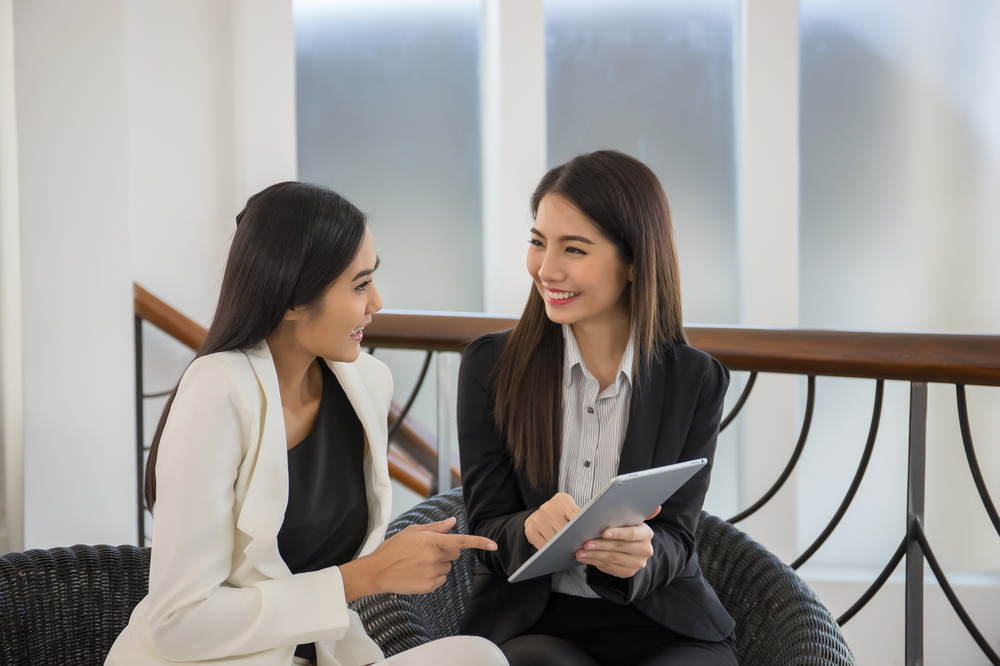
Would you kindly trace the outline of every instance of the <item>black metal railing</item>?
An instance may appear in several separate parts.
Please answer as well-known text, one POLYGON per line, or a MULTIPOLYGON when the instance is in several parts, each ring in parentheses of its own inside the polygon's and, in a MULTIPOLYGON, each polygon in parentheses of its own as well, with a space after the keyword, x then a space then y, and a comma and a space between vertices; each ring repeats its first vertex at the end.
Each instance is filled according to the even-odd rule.
MULTIPOLYGON (((1000 537, 1000 518, 983 477, 973 444, 965 395, 965 386, 1000 386, 1000 336, 793 330, 734 327, 691 326, 686 328, 691 344, 713 355, 734 371, 749 372, 745 386, 721 425, 730 428, 743 412, 760 373, 800 375, 807 379, 805 409, 795 447, 768 490, 729 520, 736 523, 765 508, 793 474, 808 441, 814 413, 817 377, 860 377, 874 382, 875 392, 868 435, 852 479, 836 510, 816 539, 789 565, 799 569, 826 543, 852 505, 869 469, 883 415, 885 381, 905 382, 910 386, 908 436, 907 515, 900 543, 881 572, 858 600, 837 619, 843 626, 875 596, 906 557, 905 580, 905 664, 914 665, 923 663, 924 561, 929 566, 958 617, 989 660, 1000 664, 1000 659, 960 601, 938 561, 923 527, 927 440, 928 384, 950 384, 956 386, 961 436, 965 453, 980 500, 1000 537)), ((366 341, 372 349, 391 348, 424 352, 424 361, 416 384, 400 413, 406 416, 437 352, 460 352, 472 340, 484 334, 513 327, 515 318, 472 314, 382 311, 366 330, 366 341)), ((424 432, 425 447, 407 454, 432 477, 426 488, 428 495, 439 488, 434 457, 443 454, 448 461, 452 452, 439 449, 432 434, 424 432)), ((137 359, 141 359, 141 327, 137 318, 137 359)), ((137 370, 137 395, 141 393, 141 370, 137 370)))
MULTIPOLYGON (((722 360, 731 370, 749 372, 745 386, 728 414, 722 419, 722 429, 733 425, 748 401, 760 373, 803 375, 807 381, 805 409, 796 445, 770 488, 729 520, 736 524, 767 506, 793 473, 807 444, 815 406, 817 377, 847 377, 873 380, 875 393, 868 435, 852 479, 836 510, 817 538, 789 565, 797 569, 807 562, 832 535, 851 506, 865 478, 874 451, 882 417, 885 381, 905 381, 910 387, 908 435, 907 514, 900 544, 884 568, 864 593, 837 621, 843 626, 875 596, 906 556, 905 583, 905 664, 923 664, 924 565, 926 561, 960 620, 991 663, 1000 663, 996 650, 990 645, 960 601, 935 555, 923 527, 927 440, 928 383, 955 384, 958 396, 958 413, 966 456, 981 501, 1000 537, 1000 519, 982 475, 971 436, 965 393, 965 385, 1000 387, 1000 336, 979 335, 790 330, 737 327, 687 326, 690 343, 722 360)), ((460 352, 468 342, 483 334, 514 326, 515 318, 449 314, 388 312, 380 314, 365 333, 372 346, 460 352)))

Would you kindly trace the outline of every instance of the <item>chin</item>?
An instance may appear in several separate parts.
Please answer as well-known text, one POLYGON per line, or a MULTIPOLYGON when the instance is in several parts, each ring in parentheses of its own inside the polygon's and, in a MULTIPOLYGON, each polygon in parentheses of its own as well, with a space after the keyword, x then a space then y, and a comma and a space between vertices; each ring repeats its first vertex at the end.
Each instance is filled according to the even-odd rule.
POLYGON ((337 353, 324 357, 328 360, 335 362, 350 363, 355 361, 359 358, 361 351, 361 345, 357 344, 354 348, 339 349, 337 353))
POLYGON ((554 312, 547 307, 546 308, 546 314, 549 320, 556 324, 565 325, 573 324, 576 319, 567 313, 556 311, 554 312))

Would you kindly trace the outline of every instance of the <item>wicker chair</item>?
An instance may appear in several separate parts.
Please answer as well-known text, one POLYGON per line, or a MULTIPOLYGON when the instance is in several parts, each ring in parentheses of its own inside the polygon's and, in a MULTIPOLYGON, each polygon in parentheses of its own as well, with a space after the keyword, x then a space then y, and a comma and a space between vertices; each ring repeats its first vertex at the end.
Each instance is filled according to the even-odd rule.
MULTIPOLYGON (((699 556, 705 576, 736 623, 737 649, 740 664, 744 666, 849 666, 854 664, 854 658, 835 620, 804 581, 791 569, 737 528, 713 516, 703 514, 697 535, 699 556)), ((446 584, 433 593, 426 595, 376 595, 359 600, 352 604, 364 620, 368 632, 387 654, 391 655, 436 638, 455 634, 466 607, 476 566, 474 551, 466 551, 455 564, 446 584)), ((424 500, 391 523, 387 535, 391 535, 409 525, 430 522, 457 516, 457 531, 467 531, 466 515, 460 488, 424 500)))
POLYGON ((78 546, 10 553, 0 556, 0 663, 9 666, 102 666, 113 642, 128 622, 132 609, 148 592, 149 549, 132 546, 78 546))
MULTIPOLYGON (((149 549, 130 546, 77 546, 0 555, 0 664, 7 666, 100 666, 118 634, 127 623, 133 608, 147 593, 149 549)), ((698 530, 698 549, 704 573, 736 622, 737 650, 742 666, 853 666, 854 659, 834 619, 808 586, 785 564, 733 526, 705 513, 698 530)), ((374 595, 351 603, 363 619, 370 635, 389 656, 436 638, 455 634, 465 610, 476 565, 474 552, 467 550, 455 565, 444 586, 427 595, 374 595)), ((411 524, 421 524, 456 516, 458 531, 468 531, 460 488, 427 499, 392 521, 386 535, 390 535, 411 524)))

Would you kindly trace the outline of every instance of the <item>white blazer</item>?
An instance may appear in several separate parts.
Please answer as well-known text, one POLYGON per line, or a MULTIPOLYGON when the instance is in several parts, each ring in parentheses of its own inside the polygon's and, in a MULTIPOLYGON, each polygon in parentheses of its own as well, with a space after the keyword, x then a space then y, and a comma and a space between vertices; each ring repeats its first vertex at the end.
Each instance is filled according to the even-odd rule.
MULTIPOLYGON (((272 666, 291 664, 296 643, 317 642, 318 666, 354 666, 384 659, 379 647, 366 635, 359 616, 348 608, 339 567, 293 575, 280 557, 277 540, 288 498, 287 445, 276 372, 269 349, 264 341, 251 350, 222 352, 199 358, 183 374, 160 443, 156 468, 157 492, 148 596, 137 605, 126 628, 112 647, 106 665, 225 664, 272 666)), ((387 459, 387 415, 392 395, 392 378, 386 365, 363 353, 355 363, 328 362, 363 424, 369 448, 364 463, 368 506, 368 527, 364 544, 355 557, 372 552, 382 541, 391 509, 387 459)))

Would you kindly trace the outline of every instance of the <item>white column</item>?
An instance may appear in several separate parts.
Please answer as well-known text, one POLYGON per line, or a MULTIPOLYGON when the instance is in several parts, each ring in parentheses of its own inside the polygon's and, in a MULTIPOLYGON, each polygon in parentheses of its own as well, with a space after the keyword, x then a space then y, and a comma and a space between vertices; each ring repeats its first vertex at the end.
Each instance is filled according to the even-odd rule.
POLYGON ((240 197, 236 210, 240 209, 248 196, 276 182, 295 179, 297 172, 297 152, 294 30, 292 4, 286 0, 239 0, 233 3, 234 49, 234 68, 235 188, 240 197))
POLYGON ((530 284, 524 265, 530 219, 530 196, 546 168, 546 103, 544 14, 542 0, 482 0, 481 82, 483 209, 484 311, 502 314, 521 314, 530 284))
MULTIPOLYGON (((799 95, 798 66, 798 0, 740 0, 740 17, 738 123, 739 224, 742 242, 744 323, 751 326, 794 327, 798 325, 798 227, 799 173, 798 116, 799 95)), ((800 420, 798 379, 770 376, 759 379, 746 421, 745 500, 755 501, 777 477, 796 442, 800 420)), ((759 520, 751 519, 744 526, 778 555, 787 558, 796 555, 796 487, 794 474, 778 497, 761 512, 759 520)))
POLYGON ((14 32, 21 267, 24 459, 24 548, 88 543, 126 543, 135 541, 135 511, 132 301, 129 230, 129 187, 125 0, 92 0, 82 3, 53 0, 14 2, 14 32))
POLYGON ((23 399, 21 292, 21 277, 17 133, 16 129, 13 0, 0 0, 0 472, 4 491, 2 499, 3 512, 0 516, 0 551, 4 552, 23 549, 24 476, 23 471, 23 399))

